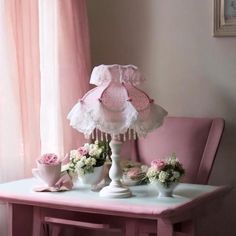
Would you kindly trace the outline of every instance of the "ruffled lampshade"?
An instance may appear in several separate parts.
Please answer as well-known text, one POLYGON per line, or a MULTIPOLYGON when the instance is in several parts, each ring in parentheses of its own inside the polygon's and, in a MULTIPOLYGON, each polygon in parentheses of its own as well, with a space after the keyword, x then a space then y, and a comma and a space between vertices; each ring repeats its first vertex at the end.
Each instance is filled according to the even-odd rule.
MULTIPOLYGON (((137 137, 143 137, 148 133, 157 128, 162 124, 163 120, 167 113, 162 107, 154 103, 154 100, 149 97, 145 92, 136 87, 138 85, 144 80, 138 68, 133 65, 119 65, 101 65, 94 68, 91 75, 90 83, 97 86, 86 93, 72 109, 67 117, 70 121, 71 126, 84 134, 88 137, 99 139, 108 139, 108 135, 110 135, 112 139, 111 146, 113 154, 115 153, 119 156, 119 153, 117 145, 121 145, 121 141, 125 141, 127 139, 134 139, 137 137)), ((110 172, 114 171, 115 173, 109 173, 112 180, 110 186, 104 187, 109 190, 102 190, 101 195, 112 197, 125 197, 130 196, 130 191, 120 183, 120 177, 119 157, 117 161, 112 161, 112 166, 110 172)))
POLYGON ((70 119, 70 125, 87 136, 91 135, 96 136, 96 128, 102 132, 101 137, 102 138, 108 134, 112 136, 117 135, 122 135, 121 138, 132 138, 136 136, 142 137, 162 124, 163 118, 168 114, 163 108, 155 104, 153 100, 144 92, 135 86, 139 84, 144 80, 136 66, 130 65, 123 66, 119 65, 101 65, 94 68, 91 75, 90 83, 98 86, 86 93, 82 99, 75 105, 68 115, 68 119, 70 119))

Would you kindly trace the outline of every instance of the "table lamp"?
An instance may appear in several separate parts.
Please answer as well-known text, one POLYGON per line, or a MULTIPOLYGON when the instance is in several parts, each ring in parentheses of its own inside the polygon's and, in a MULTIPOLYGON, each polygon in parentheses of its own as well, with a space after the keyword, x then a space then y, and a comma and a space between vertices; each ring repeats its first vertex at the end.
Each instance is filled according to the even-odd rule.
POLYGON ((109 176, 111 180, 110 184, 102 189, 99 194, 103 197, 116 198, 130 197, 132 194, 128 187, 123 185, 121 180, 122 176, 122 171, 120 165, 120 154, 122 142, 144 136, 161 125, 167 113, 161 106, 155 104, 153 100, 144 92, 137 87, 144 79, 137 67, 133 65, 116 65, 101 65, 94 68, 91 75, 90 83, 97 86, 86 93, 70 111, 67 118, 70 120, 70 125, 77 130, 82 133, 88 138, 106 140, 110 137, 111 139, 110 145, 112 154, 111 156, 112 162, 109 172, 109 176))

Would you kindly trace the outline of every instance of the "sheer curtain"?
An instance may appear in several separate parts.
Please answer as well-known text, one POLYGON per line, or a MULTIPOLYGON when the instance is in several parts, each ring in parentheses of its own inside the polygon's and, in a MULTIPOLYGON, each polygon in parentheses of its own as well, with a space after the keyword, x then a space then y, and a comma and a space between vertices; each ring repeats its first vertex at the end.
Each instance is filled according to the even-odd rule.
MULTIPOLYGON (((63 156, 70 149, 75 147, 83 142, 83 137, 69 127, 69 123, 66 119, 66 115, 76 101, 88 88, 88 74, 90 68, 88 30, 85 0, 68 0, 64 1, 56 0, 0 0, 0 108, 0 183, 20 178, 31 176, 31 169, 35 164, 35 159, 42 153, 51 151, 63 156)), ((0 236, 6 235, 4 214, 4 205, 0 203, 0 236)))
POLYGON ((35 158, 40 152, 39 123, 39 110, 40 100, 39 93, 40 89, 39 76, 39 67, 38 32, 37 28, 38 22, 36 1, 18 1, 9 0, 5 1, 0 1, 0 82, 0 92, 1 96, 0 103, 0 166, 0 182, 22 177, 29 174, 29 170, 33 163, 35 158))
POLYGON ((42 126, 41 127, 42 152, 54 152, 62 155, 69 150, 72 146, 75 147, 81 144, 83 137, 69 126, 66 117, 73 104, 85 93, 88 88, 88 82, 90 65, 89 50, 89 41, 86 11, 86 2, 82 0, 57 1, 59 0, 39 0, 40 38, 41 72, 41 114, 40 112, 42 126))

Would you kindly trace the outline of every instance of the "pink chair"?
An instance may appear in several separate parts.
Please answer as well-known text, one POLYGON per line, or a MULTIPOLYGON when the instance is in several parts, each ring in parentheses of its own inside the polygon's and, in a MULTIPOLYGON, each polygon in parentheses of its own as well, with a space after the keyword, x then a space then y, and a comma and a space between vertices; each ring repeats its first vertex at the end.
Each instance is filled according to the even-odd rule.
MULTIPOLYGON (((140 139, 136 141, 135 146, 132 151, 132 158, 149 165, 151 161, 156 158, 162 158, 169 155, 174 152, 175 152, 178 158, 183 164, 186 170, 185 176, 182 182, 200 184, 207 184, 214 162, 221 138, 224 128, 224 120, 220 118, 198 118, 176 117, 168 117, 160 128, 150 134, 144 139, 140 139)), ((195 235, 194 228, 190 226, 195 222, 186 222, 183 224, 176 224, 175 227, 176 235, 195 235)), ((156 233, 156 225, 138 224, 139 230, 141 236, 149 235, 151 233, 156 233)))
MULTIPOLYGON (((140 139, 134 142, 124 145, 124 155, 128 155, 133 159, 137 160, 146 164, 150 164, 151 160, 157 158, 162 158, 174 152, 183 164, 186 170, 186 175, 182 182, 201 184, 207 184, 212 168, 224 127, 224 120, 220 118, 197 118, 175 117, 168 117, 160 128, 150 134, 144 139, 140 139)), ((124 234, 121 232, 126 232, 126 236, 133 235, 137 235, 134 231, 143 236, 157 233, 156 232, 157 225, 144 222, 137 222, 134 220, 129 222, 123 223, 126 230, 122 231, 122 228, 120 235, 124 234)), ((176 224, 174 227, 175 235, 194 235, 193 222, 186 222, 183 224, 176 224)), ((81 222, 77 223, 72 221, 68 224, 77 227, 81 227, 81 222)), ((93 228, 96 232, 96 227, 91 222, 91 231, 93 228)), ((92 235, 105 235, 97 232, 92 235)), ((106 235, 114 235, 114 232, 109 234, 108 231, 106 235)), ((64 225, 57 222, 58 227, 64 225)), ((87 223, 86 227, 90 225, 87 223)))
POLYGON ((186 174, 183 182, 199 184, 207 184, 213 165, 224 127, 224 120, 220 118, 197 118, 175 117, 168 117, 160 128, 150 134, 144 139, 138 140, 135 145, 135 152, 137 160, 150 165, 151 160, 155 158, 162 158, 174 152, 176 153, 177 157, 183 164, 186 170, 186 174))

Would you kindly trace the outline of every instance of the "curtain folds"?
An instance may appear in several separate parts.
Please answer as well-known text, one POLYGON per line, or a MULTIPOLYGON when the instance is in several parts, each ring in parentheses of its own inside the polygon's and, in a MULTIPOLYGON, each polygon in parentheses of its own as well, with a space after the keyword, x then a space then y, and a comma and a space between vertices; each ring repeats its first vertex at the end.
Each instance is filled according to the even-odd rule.
POLYGON ((66 117, 73 104, 88 90, 90 66, 89 39, 86 5, 86 0, 69 0, 65 1, 51 0, 39 0, 40 38, 41 72, 41 111, 40 115, 41 119, 41 132, 42 152, 54 152, 62 155, 69 151, 72 147, 76 147, 84 142, 83 136, 70 127, 66 117))
MULTIPOLYGON (((31 170, 35 165, 35 160, 41 153, 52 152, 62 156, 71 149, 76 147, 84 142, 83 137, 70 127, 66 117, 71 108, 76 102, 88 89, 90 65, 89 40, 86 6, 86 0, 68 0, 64 1, 56 0, 0 0, 0 118, 0 183, 20 178, 31 176, 31 170)), ((0 225, 5 225, 3 214, 4 208, 0 202, 0 225)), ((0 235, 6 235, 6 229, 0 227, 0 235)))
POLYGON ((31 175, 30 170, 35 164, 35 160, 41 153, 52 152, 62 155, 79 145, 84 141, 82 136, 70 127, 66 117, 72 106, 88 89, 90 66, 89 39, 86 5, 86 0, 69 0, 65 1, 53 0, 0 0, 0 7, 0 91, 1 95, 0 104, 0 163, 1 169, 0 182, 31 175), (14 169, 9 172, 9 168, 14 169))
MULTIPOLYGON (((6 0, 1 0, 0 3, 0 92, 0 170, 0 183, 29 176, 31 168, 35 163, 35 159, 40 152, 39 113, 40 98, 39 93, 40 88, 39 83, 39 65, 38 32, 38 6, 36 0, 26 0, 22 1, 6 0)), ((6 206, 0 203, 0 235, 3 236, 7 235, 7 231, 6 206)))
POLYGON ((38 19, 37 15, 38 9, 36 0, 28 0, 20 1, 8 0, 6 1, 1 1, 0 12, 0 42, 0 92, 1 96, 0 103, 0 165, 1 169, 0 176, 0 182, 4 181, 29 176, 31 168, 40 151, 39 118, 40 93, 39 72, 38 26, 38 19))

